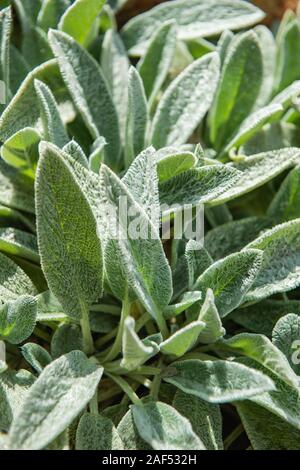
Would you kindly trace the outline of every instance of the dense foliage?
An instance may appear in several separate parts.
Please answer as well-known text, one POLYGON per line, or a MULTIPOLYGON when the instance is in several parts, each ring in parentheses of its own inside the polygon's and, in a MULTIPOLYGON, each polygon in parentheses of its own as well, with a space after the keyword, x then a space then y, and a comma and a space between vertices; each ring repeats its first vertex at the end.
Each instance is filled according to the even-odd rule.
POLYGON ((0 449, 202 449, 217 450, 225 448, 300 449, 300 100, 300 21, 294 13, 287 12, 276 34, 260 24, 264 13, 244 0, 176 0, 160 5, 130 20, 119 32, 114 13, 125 2, 98 0, 17 0, 0 2, 0 72, 2 99, 0 125, 1 152, 0 169, 0 449), (204 204, 205 242, 174 238, 175 225, 188 205, 194 217, 204 204), (132 237, 127 227, 136 222, 147 229, 147 237, 132 237), (165 236, 165 220, 171 216, 170 237, 165 236), (128 212, 121 214, 119 203, 126 198, 128 212), (119 237, 113 232, 118 221, 119 237), (175 212, 167 209, 176 203, 175 212))

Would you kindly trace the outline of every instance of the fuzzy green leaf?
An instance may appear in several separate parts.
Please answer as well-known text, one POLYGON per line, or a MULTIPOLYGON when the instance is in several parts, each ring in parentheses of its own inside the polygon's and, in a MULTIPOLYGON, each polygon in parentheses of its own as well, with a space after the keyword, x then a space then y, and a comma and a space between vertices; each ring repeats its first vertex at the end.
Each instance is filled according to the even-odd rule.
POLYGON ((300 195, 298 190, 300 183, 300 167, 298 166, 289 173, 281 185, 272 202, 268 209, 267 214, 269 217, 275 220, 279 223, 285 222, 290 220, 295 219, 300 217, 300 195))
POLYGON ((145 146, 148 118, 148 112, 145 92, 141 78, 137 70, 132 66, 129 71, 128 86, 128 106, 126 126, 126 131, 125 158, 127 166, 133 161, 136 156, 144 150, 145 146))
POLYGON ((94 22, 101 11, 106 0, 75 0, 65 12, 59 22, 59 29, 73 37, 80 45, 85 45, 89 39, 94 22))
POLYGON ((128 84, 128 72, 130 65, 128 57, 124 46, 119 34, 112 29, 109 29, 105 34, 103 41, 101 55, 101 65, 103 73, 106 79, 112 95, 113 101, 118 113, 119 124, 122 143, 124 143, 125 139, 126 117, 127 113, 128 95, 126 91, 128 84))
POLYGON ((102 375, 103 369, 90 362, 82 352, 74 351, 56 360, 46 367, 29 391, 18 414, 13 421, 10 433, 10 441, 12 448, 38 450, 43 448, 63 432, 85 407, 94 394, 102 375))
POLYGON ((300 432, 295 429, 295 428, 273 414, 251 402, 245 401, 245 402, 237 404, 237 410, 241 418, 244 427, 254 450, 300 450, 300 432))
POLYGON ((139 338, 135 331, 135 322, 132 317, 128 317, 125 321, 122 342, 122 351, 123 357, 121 362, 121 366, 130 371, 136 369, 159 351, 159 347, 154 341, 142 342, 139 338))
POLYGON ((186 142, 205 115, 211 105, 218 81, 219 77, 220 60, 216 53, 210 53, 196 61, 184 70, 171 84, 167 89, 161 99, 153 120, 151 135, 152 144, 158 149, 166 146, 179 145, 186 143, 186 142))
POLYGON ((185 292, 183 296, 174 304, 167 306, 164 311, 164 315, 167 319, 168 318, 178 315, 189 308, 190 307, 195 303, 201 300, 203 294, 199 291, 193 291, 191 292, 185 292))
POLYGON ((56 55, 63 78, 68 89, 85 123, 94 139, 98 138, 102 135, 108 143, 106 156, 107 160, 112 167, 117 167, 119 162, 120 154, 120 144, 119 127, 117 114, 106 82, 99 66, 89 53, 82 48, 75 40, 66 34, 58 31, 50 31, 50 43, 54 53, 56 55))
POLYGON ((178 26, 178 34, 180 39, 190 39, 211 36, 216 36, 226 29, 241 29, 260 21, 264 16, 263 12, 252 5, 246 3, 238 0, 234 2, 227 0, 177 0, 170 4, 166 2, 152 9, 148 12, 140 15, 134 18, 128 22, 122 31, 123 38, 127 47, 132 55, 140 55, 145 49, 149 40, 153 34, 160 26, 164 22, 175 19, 178 26))
POLYGON ((48 140, 59 147, 65 146, 69 141, 69 139, 63 123, 60 116, 55 99, 50 89, 42 82, 38 80, 34 80, 34 84, 39 101, 41 110, 41 116, 43 124, 44 136, 44 140, 48 140))
MULTIPOLYGON (((116 256, 116 245, 119 258, 119 266, 123 266, 128 283, 134 290, 145 307, 152 317, 159 321, 162 315, 162 311, 168 304, 172 294, 171 273, 161 242, 158 238, 156 230, 148 218, 142 207, 138 205, 124 183, 103 164, 100 171, 101 184, 101 199, 103 206, 109 204, 116 208, 117 216, 119 211, 118 204, 119 197, 125 197, 127 201, 128 212, 119 218, 119 229, 122 235, 113 241, 112 236, 116 238, 115 234, 111 232, 116 225, 115 215, 110 211, 110 216, 105 222, 106 226, 102 226, 102 235, 105 239, 104 245, 106 264, 106 273, 110 270, 111 275, 115 277, 114 259, 111 252, 107 251, 113 249, 116 256), (136 216, 140 226, 135 226, 136 216), (146 237, 141 236, 140 228, 146 237), (134 213, 135 217, 129 214, 134 213)), ((116 282, 112 277, 111 281, 116 282)))
POLYGON ((222 433, 222 418, 219 406, 208 403, 195 396, 192 396, 181 391, 182 390, 177 390, 173 401, 173 405, 179 413, 187 418, 190 422, 194 431, 203 443, 207 450, 223 450, 222 433))
POLYGON ((292 385, 297 386, 298 382, 298 378, 297 377, 290 368, 288 361, 283 353, 265 336, 248 333, 241 333, 243 334, 236 335, 229 339, 221 341, 221 345, 223 344, 231 350, 251 358, 253 359, 279 377, 283 380, 292 385))
POLYGON ((150 109, 151 109, 157 95, 165 81, 174 56, 176 41, 176 29, 174 21, 170 21, 163 24, 152 37, 148 47, 144 55, 138 64, 138 69, 143 82, 150 109))
POLYGON ((34 174, 38 158, 38 146, 41 139, 39 132, 32 128, 28 127, 19 131, 7 139, 1 148, 1 156, 5 162, 15 167, 30 177, 34 177, 34 174))
POLYGON ((8 432, 13 419, 18 413, 27 394, 29 389, 35 381, 35 377, 28 371, 22 369, 18 371, 8 370, 0 375, 0 430, 8 432))
POLYGON ((19 296, 28 295, 34 296, 36 293, 36 289, 33 284, 29 278, 21 268, 12 260, 6 256, 0 253, 0 301, 4 303, 11 300, 17 300, 19 296))
POLYGON ((234 38, 230 44, 223 67, 220 81, 210 116, 210 139, 219 150, 233 135, 244 120, 253 109, 260 92, 263 78, 263 61, 261 49, 257 36, 252 30, 234 38))
POLYGON ((200 334, 198 339, 201 343, 208 344, 215 342, 225 335, 225 330, 222 325, 220 317, 214 301, 214 295, 212 289, 207 289, 205 300, 201 308, 198 318, 198 320, 205 323, 205 327, 200 334))
POLYGON ((174 408, 162 402, 150 402, 143 405, 134 405, 131 407, 135 424, 141 437, 155 450, 203 450, 204 446, 192 429, 190 422, 184 417, 177 412, 174 408))
POLYGON ((300 342, 300 319, 299 315, 293 314, 289 314, 278 320, 276 324, 272 333, 272 340, 275 346, 285 355, 288 360, 291 367, 297 375, 300 375, 300 360, 299 356, 300 342))
POLYGON ((50 288, 62 305, 64 309, 71 317, 80 318, 89 305, 100 297, 102 292, 102 257, 100 241, 97 234, 96 222, 88 202, 74 178, 70 167, 63 160, 57 148, 45 143, 41 148, 41 155, 38 168, 36 186, 38 240, 42 267, 50 288))
POLYGON ((52 361, 52 357, 50 355, 47 350, 35 343, 26 343, 21 349, 23 355, 25 359, 39 375, 45 367, 52 361))
POLYGON ((76 450, 123 450, 123 444, 114 425, 110 419, 102 415, 95 416, 89 413, 85 413, 80 419, 76 435, 76 450))
POLYGON ((160 349, 163 354, 179 357, 183 356, 187 352, 196 344, 198 339, 201 332, 205 327, 205 323, 202 321, 194 321, 183 327, 172 335, 170 337, 160 344, 160 349))
POLYGON ((35 235, 13 228, 7 228, 1 229, 0 227, 0 250, 10 255, 16 255, 26 259, 35 263, 39 263, 40 259, 39 258, 37 243, 35 235))
POLYGON ((240 400, 243 400, 275 388, 273 382, 265 375, 255 370, 237 363, 219 360, 213 361, 188 360, 184 361, 171 363, 169 376, 167 376, 168 372, 166 371, 165 381, 174 385, 184 392, 198 397, 211 403, 223 403, 240 400))
MULTIPOLYGON (((231 187, 235 187, 235 183, 239 180, 239 173, 232 168, 226 165, 209 165, 198 168, 189 170, 171 178, 164 182, 160 186, 160 197, 161 203, 169 206, 176 205, 195 205, 208 203, 212 203, 222 197, 223 193, 227 194, 231 187)), ((173 211, 170 207, 169 212, 173 211)))
POLYGON ((300 218, 277 226, 263 233, 259 238, 255 240, 246 247, 246 250, 251 249, 258 249, 263 251, 263 255, 260 273, 259 273, 245 299, 246 300, 259 300, 279 292, 285 292, 293 289, 299 286, 299 254, 300 232, 300 218))
POLYGON ((192 168, 197 164, 197 160, 193 153, 186 151, 182 151, 175 148, 170 147, 166 147, 157 152, 157 171, 160 183, 162 183, 167 180, 176 175, 188 170, 192 168))
POLYGON ((37 311, 36 298, 29 296, 20 296, 17 300, 9 301, 1 307, 0 314, 0 338, 7 341, 12 344, 19 344, 28 338, 32 333, 36 323, 37 311))
POLYGON ((215 304, 221 317, 225 316, 241 304, 259 273, 261 265, 263 254, 260 250, 251 249, 246 251, 230 255, 223 259, 212 264, 197 280, 193 288, 205 292, 209 287, 213 291, 215 299, 215 304))
POLYGON ((51 356, 55 359, 63 355, 75 350, 83 350, 83 341, 81 329, 78 325, 72 324, 63 324, 58 327, 52 337, 51 344, 51 356))
POLYGON ((300 154, 299 149, 291 147, 262 153, 246 158, 242 161, 229 166, 241 172, 242 172, 240 178, 233 187, 214 200, 211 204, 216 205, 222 204, 226 202, 241 196, 261 186, 271 180, 284 171, 293 166, 296 162, 300 154))

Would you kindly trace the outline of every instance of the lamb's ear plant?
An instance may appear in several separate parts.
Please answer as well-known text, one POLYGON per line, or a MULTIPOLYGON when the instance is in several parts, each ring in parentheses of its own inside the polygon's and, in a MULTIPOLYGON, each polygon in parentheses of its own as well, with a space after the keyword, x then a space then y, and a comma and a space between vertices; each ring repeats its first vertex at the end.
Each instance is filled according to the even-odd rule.
POLYGON ((300 35, 299 19, 292 11, 286 14, 276 34, 258 23, 264 16, 258 8, 242 0, 176 0, 162 4, 134 18, 118 30, 117 19, 125 0, 27 0, 0 3, 0 77, 1 81, 0 158, 0 449, 141 450, 299 449, 300 435, 300 171, 300 35), (191 231, 185 230, 187 213, 191 231))

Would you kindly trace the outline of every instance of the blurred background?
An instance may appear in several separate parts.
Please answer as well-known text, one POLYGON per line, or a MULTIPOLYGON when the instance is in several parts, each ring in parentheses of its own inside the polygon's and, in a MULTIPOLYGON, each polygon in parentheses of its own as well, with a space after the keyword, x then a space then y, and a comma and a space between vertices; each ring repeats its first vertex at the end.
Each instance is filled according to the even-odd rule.
MULTIPOLYGON (((255 4, 265 11, 267 15, 264 23, 270 26, 275 22, 278 22, 282 17, 285 11, 288 9, 296 10, 300 0, 252 0, 251 3, 255 4)), ((166 1, 173 1, 171 0, 127 0, 123 7, 121 9, 118 14, 118 22, 120 26, 122 25, 132 17, 157 5, 166 1)), ((125 3, 121 0, 111 0, 111 3, 125 3)))

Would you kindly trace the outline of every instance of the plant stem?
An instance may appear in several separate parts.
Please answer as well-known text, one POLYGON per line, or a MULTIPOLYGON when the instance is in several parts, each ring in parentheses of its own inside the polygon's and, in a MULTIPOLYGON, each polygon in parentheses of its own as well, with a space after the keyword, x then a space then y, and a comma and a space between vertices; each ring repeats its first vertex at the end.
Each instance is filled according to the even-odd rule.
POLYGON ((85 354, 89 355, 93 354, 94 350, 93 340, 90 328, 89 319, 89 312, 85 304, 81 302, 81 307, 82 317, 80 322, 82 331, 83 339, 83 347, 85 354))
POLYGON ((121 389, 125 392, 132 402, 133 404, 137 405, 141 405, 141 401, 137 395, 131 387, 125 380, 120 377, 116 376, 105 371, 105 374, 117 383, 121 389))
MULTIPOLYGON (((161 375, 159 374, 157 374, 152 382, 150 393, 151 398, 152 398, 155 400, 159 399, 158 398, 159 389, 161 384, 161 375)), ((162 360, 160 358, 158 365, 160 368, 162 364, 162 360)))
POLYGON ((97 349, 104 345, 108 342, 115 337, 118 331, 118 327, 115 328, 103 336, 96 340, 95 345, 97 349))
POLYGON ((90 311, 97 312, 101 312, 110 314, 116 316, 120 316, 121 312, 121 308, 117 305, 101 304, 97 304, 99 305, 94 305, 90 307, 90 311))
POLYGON ((164 319, 162 312, 161 314, 157 316, 157 323, 159 327, 161 333, 163 337, 163 339, 167 339, 169 336, 169 332, 167 324, 165 318, 164 319))
POLYGON ((224 449, 227 450, 232 444, 235 440, 239 438, 240 435, 244 432, 244 428, 242 424, 239 424, 226 438, 224 441, 224 449))
POLYGON ((125 300, 124 298, 122 309, 120 322, 117 335, 115 341, 110 350, 103 360, 102 362, 105 362, 112 361, 117 357, 121 350, 122 339, 125 321, 128 316, 130 312, 130 303, 129 303, 127 295, 126 294, 125 300))
POLYGON ((98 391, 97 389, 92 399, 89 403, 89 406, 91 414, 98 416, 98 391))

